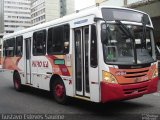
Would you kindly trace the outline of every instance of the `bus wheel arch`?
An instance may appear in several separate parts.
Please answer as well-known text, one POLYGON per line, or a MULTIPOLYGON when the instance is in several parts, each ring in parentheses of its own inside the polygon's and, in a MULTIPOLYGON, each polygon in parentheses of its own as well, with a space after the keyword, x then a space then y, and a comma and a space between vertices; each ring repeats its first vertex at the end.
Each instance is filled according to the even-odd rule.
POLYGON ((14 70, 13 75, 13 82, 15 90, 19 91, 23 91, 22 90, 21 78, 19 72, 16 70, 14 70))
POLYGON ((53 75, 52 76, 50 82, 50 90, 51 94, 54 98, 56 101, 57 102, 61 104, 66 104, 67 102, 68 97, 67 97, 66 93, 66 89, 64 83, 62 79, 59 75, 55 74, 53 75))

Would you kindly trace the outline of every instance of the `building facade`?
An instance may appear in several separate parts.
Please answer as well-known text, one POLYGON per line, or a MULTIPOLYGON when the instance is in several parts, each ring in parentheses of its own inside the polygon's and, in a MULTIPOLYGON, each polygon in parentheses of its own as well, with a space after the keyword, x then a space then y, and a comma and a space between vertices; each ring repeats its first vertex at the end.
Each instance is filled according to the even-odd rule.
POLYGON ((4 16, 3 7, 4 9, 3 4, 3 0, 0 0, 0 33, 3 33, 4 31, 4 16))
POLYGON ((141 0, 115 0, 117 1, 113 0, 96 0, 96 3, 98 1, 102 1, 100 3, 102 4, 100 5, 114 6, 119 6, 117 7, 123 6, 134 3, 139 1, 143 1, 141 0))
POLYGON ((124 4, 124 0, 116 0, 116 3, 115 0, 104 0, 101 4, 101 5, 114 6, 123 6, 124 4))
POLYGON ((0 49, 1 47, 1 40, 3 36, 4 30, 4 16, 3 7, 4 9, 3 4, 3 0, 0 0, 0 49))
POLYGON ((56 19, 70 13, 74 12, 74 0, 32 0, 31 5, 31 19, 32 25, 36 25, 39 24, 56 19))
POLYGON ((4 4, 3 2, 4 18, 4 34, 10 33, 14 33, 13 32, 23 28, 26 28, 31 26, 31 17, 30 12, 31 14, 30 8, 31 0, 3 0, 4 4))
MULTIPOLYGON (((65 0, 66 2, 66 14, 70 14, 74 12, 75 12, 75 0, 65 0)), ((62 1, 64 0, 60 0, 62 1)))

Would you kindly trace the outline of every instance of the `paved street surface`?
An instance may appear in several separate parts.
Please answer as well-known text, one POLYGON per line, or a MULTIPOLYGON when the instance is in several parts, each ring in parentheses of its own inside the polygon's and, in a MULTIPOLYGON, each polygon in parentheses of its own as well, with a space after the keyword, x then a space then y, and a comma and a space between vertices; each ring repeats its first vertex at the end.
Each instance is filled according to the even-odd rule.
POLYGON ((143 120, 147 120, 147 118, 156 118, 153 120, 159 120, 160 118, 160 92, 159 92, 152 94, 143 96, 143 97, 132 100, 125 101, 115 102, 104 104, 98 104, 84 101, 75 99, 71 99, 70 103, 67 105, 61 105, 56 103, 50 96, 49 92, 44 91, 31 88, 25 88, 24 92, 19 92, 15 91, 11 82, 0 76, 0 113, 3 114, 7 113, 14 114, 59 114, 64 115, 64 119, 76 119, 95 120, 100 119, 109 120, 107 119, 116 120, 134 120, 138 119, 143 120))

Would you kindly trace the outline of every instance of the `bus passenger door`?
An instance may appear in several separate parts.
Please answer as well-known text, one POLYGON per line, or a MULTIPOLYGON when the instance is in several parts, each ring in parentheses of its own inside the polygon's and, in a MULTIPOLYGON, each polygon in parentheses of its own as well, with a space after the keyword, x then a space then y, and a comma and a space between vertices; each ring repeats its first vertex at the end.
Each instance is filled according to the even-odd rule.
POLYGON ((86 97, 90 97, 90 93, 89 80, 89 51, 88 53, 89 49, 89 26, 85 26, 85 27, 78 28, 74 30, 74 35, 75 41, 74 39, 75 45, 74 43, 75 49, 75 83, 76 91, 76 95, 86 97))
POLYGON ((25 62, 26 63, 25 67, 26 65, 25 69, 26 73, 25 71, 26 77, 26 84, 32 84, 31 81, 31 38, 26 38, 25 41, 25 59, 26 57, 25 62))

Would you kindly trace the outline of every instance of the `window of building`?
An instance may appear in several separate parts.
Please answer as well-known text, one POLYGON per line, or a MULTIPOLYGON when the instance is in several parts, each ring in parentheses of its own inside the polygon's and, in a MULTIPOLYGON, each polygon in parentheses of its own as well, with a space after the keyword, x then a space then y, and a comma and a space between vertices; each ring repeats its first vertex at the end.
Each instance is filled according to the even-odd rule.
POLYGON ((70 39, 69 25, 63 25, 55 27, 49 29, 48 32, 48 43, 47 48, 48 54, 67 54, 69 51, 69 37, 70 39))
POLYGON ((18 56, 22 56, 23 52, 23 36, 18 36, 20 37, 16 37, 16 42, 15 55, 18 56))
POLYGON ((6 31, 6 33, 13 33, 15 31, 6 31))
POLYGON ((42 31, 35 32, 33 35, 33 54, 34 56, 45 55, 46 53, 46 30, 40 30, 42 31))

